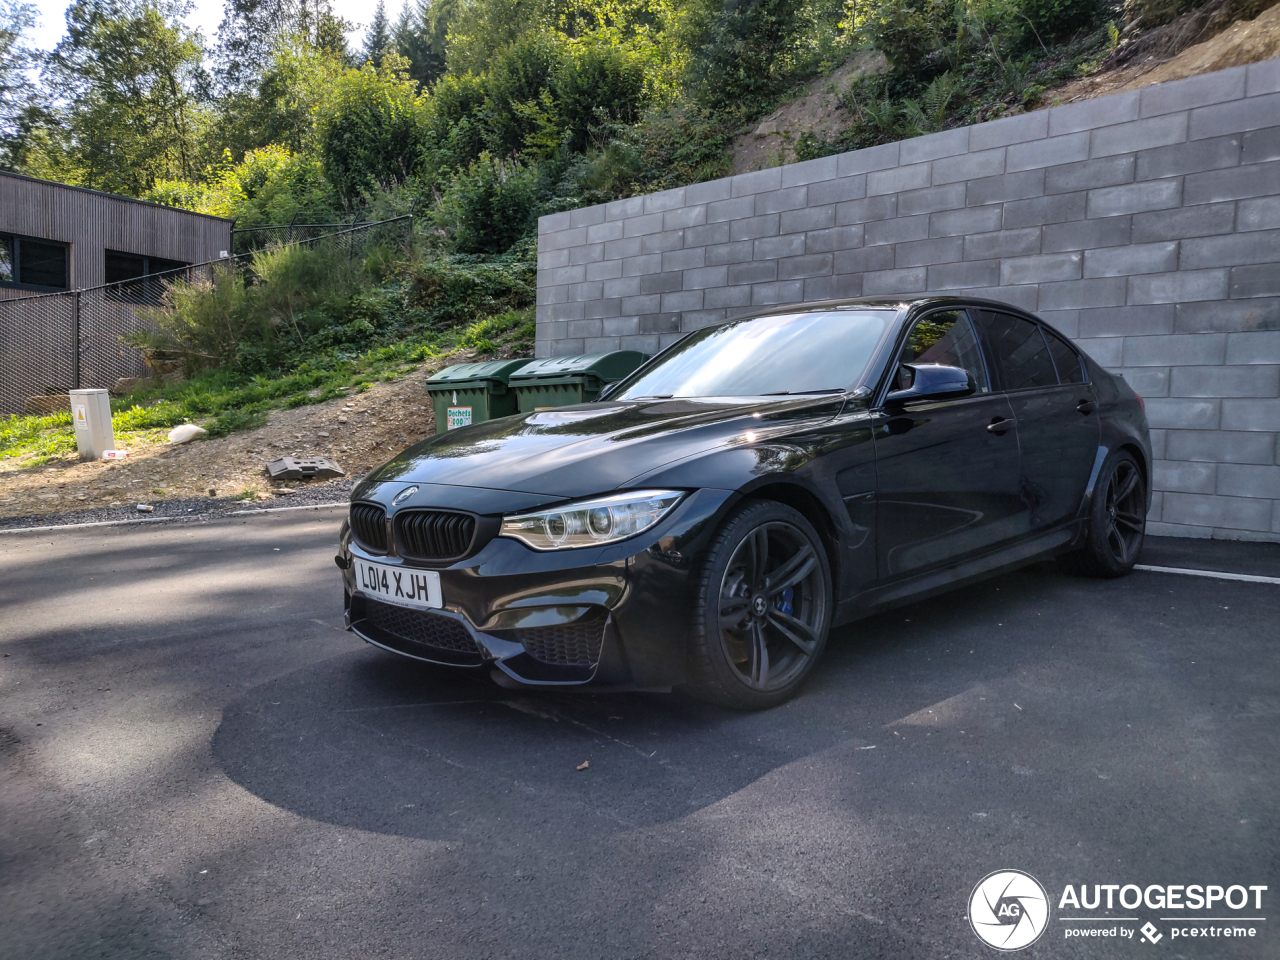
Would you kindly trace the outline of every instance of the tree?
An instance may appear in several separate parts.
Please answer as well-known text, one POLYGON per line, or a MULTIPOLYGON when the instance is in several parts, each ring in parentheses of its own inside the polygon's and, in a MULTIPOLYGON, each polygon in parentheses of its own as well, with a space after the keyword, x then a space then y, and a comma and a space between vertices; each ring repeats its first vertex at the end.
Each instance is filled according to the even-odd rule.
POLYGON ((209 139, 229 152, 237 163, 248 151, 272 145, 282 146, 294 154, 315 149, 314 113, 319 110, 346 68, 340 56, 314 47, 304 38, 294 35, 281 39, 270 53, 268 61, 250 89, 227 91, 218 103, 216 122, 209 139))
POLYGON ((69 164, 59 177, 83 185, 137 196, 160 179, 190 179, 199 168, 198 138, 206 118, 196 95, 203 79, 203 51, 199 35, 186 29, 181 22, 185 7, 163 0, 77 0, 66 11, 68 33, 50 57, 47 77, 62 106, 55 115, 58 127, 47 132, 69 164))
POLYGON ((348 59, 345 34, 352 28, 350 24, 334 15, 328 0, 226 0, 224 18, 218 30, 217 75, 223 90, 243 90, 253 85, 270 57, 272 50, 282 42, 299 39, 320 50, 348 59))
POLYGON ((453 0, 422 0, 421 5, 413 6, 406 2, 392 32, 391 41, 395 50, 409 62, 409 76, 425 88, 435 83, 445 73, 447 41, 448 14, 454 7, 453 0))
POLYGON ((14 0, 0 0, 0 163, 11 165, 16 162, 27 124, 27 120, 37 101, 31 71, 38 63, 38 54, 28 45, 26 35, 35 23, 36 11, 33 6, 14 0))
POLYGON ((379 64, 391 45, 392 39, 384 2, 379 0, 375 10, 373 19, 367 30, 363 55, 364 60, 368 63, 379 64))

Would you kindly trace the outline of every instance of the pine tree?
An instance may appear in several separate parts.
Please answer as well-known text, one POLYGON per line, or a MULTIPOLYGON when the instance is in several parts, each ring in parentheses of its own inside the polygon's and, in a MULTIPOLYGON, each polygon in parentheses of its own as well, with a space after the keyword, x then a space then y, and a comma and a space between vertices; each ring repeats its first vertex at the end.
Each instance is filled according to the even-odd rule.
POLYGON ((379 0, 372 21, 367 29, 363 54, 364 60, 378 65, 385 54, 391 47, 392 39, 384 2, 379 0))
POLYGON ((423 0, 420 4, 412 5, 406 0, 392 34, 392 46, 409 61, 409 76, 424 87, 430 86, 445 72, 445 39, 447 24, 441 29, 438 38, 429 25, 433 23, 433 6, 429 0, 423 0))

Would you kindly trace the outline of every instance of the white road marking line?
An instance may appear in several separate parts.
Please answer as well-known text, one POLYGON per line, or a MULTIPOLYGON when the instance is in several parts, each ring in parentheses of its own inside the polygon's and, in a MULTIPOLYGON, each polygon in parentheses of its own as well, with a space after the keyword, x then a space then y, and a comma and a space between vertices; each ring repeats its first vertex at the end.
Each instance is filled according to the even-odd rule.
POLYGON ((329 503, 273 508, 242 510, 213 516, 203 515, 163 517, 141 517, 110 521, 101 521, 31 527, 23 527, 0 529, 0 534, 11 534, 58 531, 157 522, 165 522, 199 520, 215 520, 230 516, 247 516, 280 512, 312 509, 317 510, 329 508, 345 508, 349 506, 348 502, 329 503))
POLYGON ((1217 579, 1250 582, 1280 584, 1280 577, 1271 577, 1256 575, 1241 574, 1186 568, 1178 568, 1136 564, 1134 569, 1149 572, 1163 573, 1198 576, 1217 579))
POLYGON ((81 529, 93 527, 113 526, 155 522, 161 522, 197 519, 196 517, 182 516, 174 517, 142 517, 111 521, 84 522, 84 523, 0 529, 0 534, 9 534, 81 529))

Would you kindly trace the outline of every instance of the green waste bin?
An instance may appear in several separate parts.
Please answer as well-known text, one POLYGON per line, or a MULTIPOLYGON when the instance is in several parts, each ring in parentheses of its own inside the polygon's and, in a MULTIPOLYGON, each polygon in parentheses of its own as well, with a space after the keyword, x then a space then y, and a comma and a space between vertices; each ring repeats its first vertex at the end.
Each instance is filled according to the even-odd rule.
POLYGON ((500 360, 456 365, 443 369, 425 381, 425 387, 433 402, 437 433, 442 433, 447 430, 518 413, 516 396, 508 387, 509 376, 532 362, 527 358, 513 360, 500 360))
POLYGON ((604 387, 626 377, 649 358, 645 353, 624 350, 598 354, 547 358, 529 363, 510 377, 510 388, 516 396, 520 412, 530 412, 540 409, 587 402, 595 399, 604 387))

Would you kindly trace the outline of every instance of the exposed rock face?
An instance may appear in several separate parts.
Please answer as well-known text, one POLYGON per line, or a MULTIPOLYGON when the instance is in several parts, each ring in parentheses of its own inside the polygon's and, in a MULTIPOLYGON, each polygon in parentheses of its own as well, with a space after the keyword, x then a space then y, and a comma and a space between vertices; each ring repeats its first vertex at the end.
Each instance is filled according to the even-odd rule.
POLYGON ((1120 89, 1127 89, 1174 80, 1280 57, 1280 4, 1276 4, 1252 21, 1238 21, 1210 40, 1193 46, 1120 89))
POLYGON ((1238 8, 1241 0, 1216 0, 1142 36, 1128 48, 1123 48, 1099 73, 1075 80, 1042 96, 1039 104, 1044 107, 1102 96, 1280 57, 1280 4, 1273 5, 1254 19, 1239 19, 1223 28, 1223 16, 1238 8), (1187 41, 1210 37, 1189 46, 1187 41))
POLYGON ((889 67, 884 55, 877 51, 858 51, 833 73, 816 79, 803 88, 799 96, 766 116, 753 131, 740 137, 734 142, 732 173, 737 174, 770 167, 792 161, 794 140, 806 132, 828 137, 840 134, 850 126, 852 118, 839 104, 840 97, 857 77, 884 72, 889 67))

